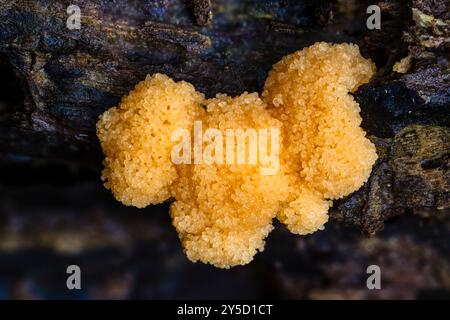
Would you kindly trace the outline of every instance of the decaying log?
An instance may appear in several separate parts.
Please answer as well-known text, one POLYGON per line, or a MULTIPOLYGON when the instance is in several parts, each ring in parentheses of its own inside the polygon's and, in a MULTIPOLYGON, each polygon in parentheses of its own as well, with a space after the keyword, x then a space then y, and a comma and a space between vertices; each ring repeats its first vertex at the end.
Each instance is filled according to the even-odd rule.
MULTIPOLYGON (((1 0, 0 5, 0 49, 3 69, 12 68, 23 91, 24 100, 6 108, 1 117, 0 146, 5 158, 19 156, 31 159, 56 159, 98 169, 102 157, 94 132, 94 125, 99 114, 119 101, 120 97, 148 74, 161 71, 175 78, 189 81, 210 97, 218 93, 238 94, 245 90, 260 91, 267 72, 272 64, 285 54, 320 40, 353 42, 360 44, 362 52, 378 63, 379 71, 371 83, 362 87, 356 94, 362 110, 364 128, 377 144, 380 158, 366 187, 335 204, 332 215, 335 219, 353 224, 370 234, 382 229, 384 219, 406 212, 421 212, 448 213, 450 207, 449 196, 449 94, 448 33, 448 11, 430 1, 413 1, 411 9, 404 1, 387 1, 380 4, 382 11, 382 30, 365 29, 365 3, 359 2, 333 4, 327 1, 283 2, 284 8, 275 1, 265 2, 213 1, 215 17, 209 27, 199 28, 193 18, 188 5, 184 1, 170 0, 163 3, 150 1, 134 2, 123 0, 111 4, 107 1, 17 1, 1 0), (77 4, 81 11, 81 27, 78 31, 67 28, 67 6, 77 4), (406 56, 411 56, 412 64, 404 75, 392 71, 393 64, 406 56), (432 23, 429 17, 440 20, 432 23)), ((203 26, 210 18, 199 17, 198 12, 209 12, 210 1, 194 1, 197 20, 203 26)))
POLYGON ((172 0, 159 1, 25 0, 0 0, 0 297, 27 298, 253 298, 276 297, 301 298, 413 298, 449 295, 450 218, 449 179, 450 152, 449 77, 449 2, 432 0, 389 0, 378 3, 382 11, 381 30, 367 30, 366 25, 368 0, 243 1, 235 0, 192 1, 172 0), (343 223, 329 223, 324 231, 305 237, 295 237, 279 225, 268 239, 266 248, 249 266, 225 272, 186 261, 167 212, 167 204, 141 209, 125 207, 114 200, 98 179, 102 156, 94 131, 97 115, 112 106, 148 73, 160 72, 191 82, 209 97, 221 92, 235 95, 245 91, 260 91, 270 66, 284 55, 321 40, 358 43, 364 55, 377 63, 378 71, 373 80, 354 94, 360 104, 364 128, 375 143, 380 157, 367 184, 349 197, 336 201, 331 213, 332 219, 343 223), (61 278, 66 266, 73 263, 81 265, 86 276, 86 291, 68 293, 61 278), (383 290, 367 291, 365 285, 365 266, 378 263, 383 269, 383 290), (66 27, 67 6, 77 4, 81 11, 81 28, 72 30, 66 27), (385 226, 384 231, 370 238, 359 233, 374 234, 385 226))

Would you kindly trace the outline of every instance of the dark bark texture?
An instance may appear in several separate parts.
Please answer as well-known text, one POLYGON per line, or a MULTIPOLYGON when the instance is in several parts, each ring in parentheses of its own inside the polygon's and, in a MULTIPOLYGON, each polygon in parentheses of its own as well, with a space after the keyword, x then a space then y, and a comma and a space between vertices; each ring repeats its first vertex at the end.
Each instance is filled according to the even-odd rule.
POLYGON ((381 30, 369 30, 366 26, 368 1, 208 0, 203 1, 161 0, 149 1, 119 0, 115 1, 67 0, 0 0, 0 297, 160 298, 239 297, 340 298, 410 298, 448 295, 450 288, 448 260, 450 253, 450 143, 449 2, 444 0, 383 1, 378 4, 381 9, 381 30), (99 114, 118 103, 121 97, 148 74, 160 72, 192 83, 209 97, 221 92, 236 95, 246 90, 260 92, 271 65, 285 55, 317 41, 358 43, 363 54, 377 63, 378 71, 374 79, 355 93, 363 118, 363 126, 377 146, 379 159, 367 184, 358 191, 334 204, 326 230, 307 237, 295 237, 279 226, 268 240, 267 248, 251 265, 224 271, 186 262, 167 214, 167 205, 149 207, 143 210, 124 207, 114 201, 98 180, 102 156, 95 134, 95 123, 99 114), (88 286, 82 293, 65 292, 64 266, 75 262, 86 268, 88 286), (370 264, 379 264, 384 271, 385 290, 369 292, 365 286, 365 268, 370 264), (81 11, 81 28, 72 30, 67 27, 67 6, 77 4, 81 11), (394 64, 404 58, 404 68, 393 71, 394 64))

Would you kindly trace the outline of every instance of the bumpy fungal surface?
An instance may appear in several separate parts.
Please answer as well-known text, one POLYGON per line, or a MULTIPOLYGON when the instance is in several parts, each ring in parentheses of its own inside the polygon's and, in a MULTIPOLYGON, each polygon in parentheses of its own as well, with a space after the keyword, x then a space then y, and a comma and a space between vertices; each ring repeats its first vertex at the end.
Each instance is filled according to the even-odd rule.
POLYGON ((190 128, 194 119, 205 110, 200 107, 204 99, 204 95, 195 91, 193 86, 185 82, 176 83, 163 75, 157 74, 139 83, 130 94, 122 98, 119 108, 113 107, 102 114, 97 124, 97 135, 100 141, 105 157, 102 178, 106 179, 105 186, 111 189, 116 199, 125 204, 142 208, 150 204, 161 203, 170 197, 169 187, 178 179, 177 169, 171 160, 171 132, 181 127, 190 128))
POLYGON ((359 106, 349 93, 355 90, 362 84, 368 82, 375 70, 375 66, 361 56, 357 45, 345 44, 331 45, 327 43, 318 43, 310 47, 285 57, 275 65, 267 78, 262 96, 269 105, 271 113, 274 117, 282 121, 285 129, 283 135, 287 141, 286 150, 282 154, 294 173, 300 173, 301 179, 310 187, 318 191, 327 199, 338 199, 360 188, 370 175, 372 166, 377 157, 373 144, 365 137, 365 133, 360 126, 361 120, 359 106))
MULTIPOLYGON (((269 75, 261 98, 255 93, 245 93, 235 98, 223 95, 207 100, 187 82, 175 82, 167 76, 159 74, 149 76, 122 100, 118 108, 111 108, 101 116, 96 130, 105 155, 102 177, 117 199, 127 205, 142 207, 172 199, 170 213, 188 258, 193 261, 200 261, 224 268, 249 263, 255 254, 264 249, 264 240, 272 229, 272 219, 277 218, 295 234, 309 234, 321 229, 328 220, 328 210, 333 200, 345 196, 358 189, 366 182, 377 157, 374 145, 368 140, 360 126, 359 106, 349 93, 370 79, 375 70, 374 65, 362 57, 356 45, 317 43, 312 46, 287 56, 275 65, 269 75), (220 162, 208 163, 174 163, 172 153, 177 142, 172 137, 173 132, 181 128, 195 136, 195 123, 201 123, 203 132, 211 127, 225 137, 230 130, 261 129, 275 129, 280 131, 277 170, 270 174, 262 174, 262 168, 268 165, 259 158, 253 163, 220 162)), ((211 146, 213 140, 206 139, 200 143, 204 150, 211 146)), ((238 148, 237 139, 226 145, 238 148)), ((212 157, 219 156, 217 150, 213 148, 212 157)), ((273 134, 271 130, 267 137, 270 142, 273 134)), ((193 161, 194 155, 189 154, 188 158, 193 161)), ((248 159, 250 150, 245 150, 248 159)))

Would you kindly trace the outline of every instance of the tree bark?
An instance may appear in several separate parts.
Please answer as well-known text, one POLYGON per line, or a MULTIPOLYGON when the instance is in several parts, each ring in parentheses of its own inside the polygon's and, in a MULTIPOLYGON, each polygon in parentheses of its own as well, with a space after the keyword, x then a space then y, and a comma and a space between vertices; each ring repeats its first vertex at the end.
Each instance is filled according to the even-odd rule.
POLYGON ((449 295, 449 153, 449 13, 448 2, 429 0, 394 0, 381 2, 381 30, 368 30, 366 8, 373 1, 263 1, 215 0, 197 1, 167 0, 163 1, 21 0, 0 0, 0 297, 21 298, 245 298, 279 297, 284 298, 409 298, 449 295), (369 181, 363 188, 344 199, 336 201, 331 213, 332 220, 323 231, 307 237, 294 237, 279 225, 270 236, 265 250, 249 266, 224 272, 188 262, 183 255, 175 231, 171 227, 166 204, 141 210, 121 206, 101 185, 99 177, 102 156, 94 130, 98 115, 119 102, 120 98, 148 74, 159 72, 191 82, 209 97, 221 92, 236 95, 246 90, 260 92, 270 66, 286 54, 302 48, 317 41, 350 42, 359 44, 363 54, 377 63, 378 72, 372 81, 358 90, 354 96, 360 104, 364 128, 377 146, 379 158, 369 181), (86 277, 86 288, 80 296, 66 290, 59 276, 68 264, 80 264, 86 277), (381 265, 383 272, 383 290, 368 291, 361 284, 368 264, 381 265), (70 30, 66 25, 69 4, 79 5, 81 12, 81 30, 70 30), (402 216, 386 223, 385 230, 370 239, 360 235, 359 229, 372 236, 383 227, 384 221, 395 216, 402 216), (405 64, 394 73, 393 64, 406 57, 405 64), (206 278, 209 285, 201 287, 206 278))
POLYGON ((245 1, 194 1, 190 4, 180 0, 154 1, 100 1, 0 0, 0 65, 2 86, 0 110, 0 162, 4 168, 25 161, 61 162, 99 172, 102 156, 94 130, 98 115, 108 108, 117 104, 121 97, 148 74, 161 72, 192 83, 209 97, 221 92, 235 95, 245 91, 260 91, 270 66, 284 55, 319 41, 350 42, 359 44, 363 54, 377 63, 378 71, 373 80, 359 89, 355 96, 361 107, 364 127, 371 139, 376 143, 380 157, 367 184, 359 191, 335 203, 331 213, 333 219, 356 226, 370 235, 382 229, 384 221, 394 216, 411 213, 427 216, 448 216, 450 208, 449 187, 450 139, 449 122, 449 13, 448 2, 417 0, 411 2, 398 0, 381 2, 381 30, 368 30, 366 26, 366 8, 370 1, 245 1), (81 28, 73 31, 66 26, 69 4, 79 5, 81 12, 81 28), (406 57, 411 62, 404 74, 393 71, 393 64, 406 57))

